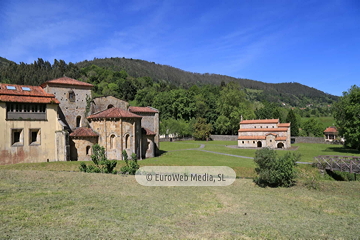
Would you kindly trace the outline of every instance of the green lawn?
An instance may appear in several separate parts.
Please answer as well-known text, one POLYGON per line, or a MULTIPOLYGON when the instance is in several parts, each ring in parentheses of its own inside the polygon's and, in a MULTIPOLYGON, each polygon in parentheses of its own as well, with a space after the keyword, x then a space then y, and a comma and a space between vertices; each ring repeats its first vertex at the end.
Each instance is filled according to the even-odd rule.
POLYGON ((232 185, 225 187, 145 187, 138 184, 132 176, 81 173, 77 172, 60 172, 25 170, 21 171, 0 169, 0 217, 0 239, 174 239, 357 239, 360 235, 360 224, 359 220, 360 210, 360 182, 347 182, 321 181, 321 190, 309 190, 300 183, 293 188, 260 188, 248 179, 237 179, 232 185))
MULTIPOLYGON (((360 156, 360 152, 356 150, 343 148, 342 145, 324 144, 298 143, 296 144, 292 144, 292 147, 298 147, 298 150, 277 150, 279 155, 285 154, 287 152, 293 152, 301 154, 302 158, 301 161, 306 162, 312 162, 316 156, 323 155, 330 155, 353 156, 360 156)), ((202 141, 186 141, 182 142, 169 142, 165 144, 161 142, 161 149, 165 151, 171 151, 172 148, 176 148, 172 145, 178 145, 179 149, 181 147, 186 150, 186 144, 194 142, 201 144, 205 144, 204 150, 231 154, 250 157, 254 157, 256 149, 249 149, 233 148, 225 147, 231 145, 237 145, 237 141, 208 141, 210 142, 202 141)))
MULTIPOLYGON (((356 239, 360 234, 360 182, 317 181, 313 179, 322 179, 317 170, 308 165, 300 165, 297 185, 290 188, 261 188, 255 185, 251 179, 240 179, 255 176, 253 159, 233 157, 204 151, 210 151, 250 157, 254 157, 255 149, 246 149, 230 148, 225 145, 236 145, 236 141, 188 141, 186 142, 161 142, 162 155, 158 157, 139 161, 140 166, 151 165, 162 165, 229 166, 233 168, 239 177, 232 185, 225 187, 147 187, 139 185, 133 176, 81 173, 78 169, 80 162, 57 162, 20 164, 0 166, 0 239, 160 239, 164 238, 187 239, 287 239, 291 238, 302 239, 356 239), (308 187, 314 181, 317 190, 308 187)), ((344 149, 337 145, 299 143, 296 152, 303 155, 302 161, 311 162, 314 156, 323 155, 353 155, 360 156, 359 152, 344 149)), ((124 161, 118 161, 117 169, 124 165, 124 161)), ((288 150, 278 150, 279 155, 285 154, 288 150)))
MULTIPOLYGON (((255 165, 252 159, 234 157, 201 151, 202 150, 235 155, 249 157, 254 157, 256 149, 251 149, 229 148, 228 145, 237 145, 236 141, 181 141, 177 142, 161 142, 160 147, 161 147, 162 155, 158 157, 139 161, 140 166, 168 165, 169 166, 228 166, 234 169, 238 177, 250 178, 255 176, 254 169, 255 165), (203 144, 205 148, 199 148, 203 144)), ((324 155, 337 155, 360 156, 360 152, 353 150, 346 150, 339 145, 321 144, 313 144, 300 143, 292 145, 299 148, 295 151, 290 151, 302 154, 301 162, 313 162, 315 156, 324 155)), ((17 170, 34 170, 57 171, 79 171, 80 162, 51 162, 49 163, 28 163, 0 166, 0 169, 17 170)), ((117 171, 124 165, 124 161, 118 161, 117 171)), ((288 150, 277 150, 279 155, 285 154, 288 150)))

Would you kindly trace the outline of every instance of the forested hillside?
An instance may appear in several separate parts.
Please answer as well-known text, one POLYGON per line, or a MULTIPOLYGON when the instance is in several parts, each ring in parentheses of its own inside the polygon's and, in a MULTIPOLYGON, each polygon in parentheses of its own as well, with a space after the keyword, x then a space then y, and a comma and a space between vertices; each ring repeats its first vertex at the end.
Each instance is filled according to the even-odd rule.
POLYGON ((195 84, 197 85, 212 84, 217 85, 234 81, 240 84, 243 88, 261 90, 252 94, 260 101, 280 102, 284 102, 292 106, 304 106, 308 104, 330 104, 337 99, 337 97, 323 92, 319 90, 297 83, 289 82, 287 83, 273 84, 241 78, 235 78, 227 76, 207 73, 203 74, 188 72, 170 66, 158 64, 151 62, 140 60, 121 58, 107 58, 103 59, 95 59, 91 61, 85 61, 75 64, 81 68, 93 65, 111 69, 116 71, 125 70, 130 76, 137 77, 142 77, 147 76, 158 82, 163 81, 176 86, 189 87, 195 84))
MULTIPOLYGON (((298 107, 293 110, 298 123, 301 127, 301 117, 310 117, 329 116, 331 113, 328 105, 333 103, 336 97, 324 93, 318 90, 296 83, 269 84, 245 79, 239 79, 213 74, 194 74, 170 67, 139 60, 123 59, 98 59, 75 64, 66 62, 62 60, 56 60, 52 63, 39 59, 31 64, 20 63, 19 64, 0 58, 0 82, 16 84, 39 85, 45 81, 65 76, 93 84, 93 97, 111 95, 127 101, 136 106, 152 106, 159 109, 161 122, 160 128, 161 133, 173 133, 184 136, 200 133, 198 138, 203 139, 209 136, 210 132, 214 134, 236 134, 239 127, 239 121, 241 116, 245 119, 279 118, 281 122, 287 121, 288 112, 294 107, 298 107)), ((311 131, 300 133, 310 135, 311 131)))

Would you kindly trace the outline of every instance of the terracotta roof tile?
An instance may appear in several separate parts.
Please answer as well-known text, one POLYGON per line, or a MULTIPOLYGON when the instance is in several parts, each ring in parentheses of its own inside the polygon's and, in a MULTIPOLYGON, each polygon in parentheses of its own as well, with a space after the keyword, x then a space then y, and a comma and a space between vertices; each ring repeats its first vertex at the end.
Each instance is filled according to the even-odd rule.
POLYGON ((275 124, 279 123, 279 119, 261 119, 259 120, 244 120, 239 123, 241 124, 275 124))
MULTIPOLYGON (((266 137, 264 136, 240 136, 239 135, 238 140, 266 140, 266 137)), ((276 136, 275 141, 286 141, 286 137, 277 137, 276 136)))
POLYGON ((332 126, 327 128, 324 130, 324 133, 337 133, 338 132, 336 127, 332 126))
POLYGON ((261 129, 257 128, 251 128, 245 129, 247 128, 242 128, 237 131, 239 132, 287 132, 288 130, 288 128, 260 128, 261 129))
POLYGON ((59 78, 47 81, 45 83, 41 84, 41 87, 44 87, 49 84, 56 84, 67 85, 84 86, 89 87, 93 87, 93 85, 92 84, 80 81, 78 81, 78 80, 66 77, 62 77, 60 78, 59 78))
POLYGON ((156 135, 156 133, 146 128, 142 128, 144 134, 145 133, 147 135, 156 135))
POLYGON ((82 127, 80 127, 75 130, 75 131, 70 134, 71 137, 98 137, 99 135, 90 128, 82 127))
POLYGON ((139 112, 154 113, 158 113, 159 111, 153 108, 149 107, 140 107, 130 106, 129 109, 130 112, 137 112, 141 113, 139 112))
POLYGON ((273 133, 268 133, 264 135, 266 136, 270 135, 277 136, 277 134, 273 133))
POLYGON ((267 138, 264 136, 240 136, 239 135, 238 140, 264 140, 267 138))
POLYGON ((99 118, 143 118, 140 116, 125 110, 118 108, 112 107, 114 108, 110 108, 87 117, 88 119, 99 118))
POLYGON ((290 127, 290 123, 282 123, 278 124, 279 129, 280 128, 283 127, 290 127))
POLYGON ((9 84, 0 84, 0 101, 5 102, 15 102, 38 103, 54 103, 59 104, 59 102, 55 97, 53 94, 46 93, 42 87, 38 86, 21 85, 9 84))

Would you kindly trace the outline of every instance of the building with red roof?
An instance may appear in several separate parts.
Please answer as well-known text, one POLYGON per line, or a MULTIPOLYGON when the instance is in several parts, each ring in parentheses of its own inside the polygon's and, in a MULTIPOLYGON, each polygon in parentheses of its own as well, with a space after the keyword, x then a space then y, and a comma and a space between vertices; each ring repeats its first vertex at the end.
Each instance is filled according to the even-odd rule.
POLYGON ((59 102, 53 94, 47 93, 41 86, 33 86, 9 84, 4 84, 0 83, 0 132, 4 135, 0 139, 0 164, 11 164, 25 162, 66 161, 66 132, 62 131, 63 127, 61 122, 58 117, 59 102))
POLYGON ((130 157, 134 152, 139 159, 153 157, 157 154, 159 147, 159 111, 151 107, 129 107, 129 103, 111 96, 92 98, 91 94, 92 84, 66 77, 50 80, 38 86, 31 86, 8 84, 0 84, 0 131, 4 133, 4 138, 0 138, 0 164, 9 164, 23 162, 33 162, 79 160, 91 160, 91 152, 93 144, 98 144, 106 149, 107 159, 116 159, 121 160, 124 149, 130 157))
POLYGON ((336 127, 334 126, 329 126, 331 127, 327 127, 324 131, 324 138, 326 142, 331 142, 335 141, 338 137, 338 131, 336 127))
POLYGON ((290 133, 290 123, 280 123, 278 119, 262 119, 260 120, 242 120, 240 123, 240 128, 238 131, 238 146, 244 148, 268 147, 271 148, 288 148, 291 146, 290 133))

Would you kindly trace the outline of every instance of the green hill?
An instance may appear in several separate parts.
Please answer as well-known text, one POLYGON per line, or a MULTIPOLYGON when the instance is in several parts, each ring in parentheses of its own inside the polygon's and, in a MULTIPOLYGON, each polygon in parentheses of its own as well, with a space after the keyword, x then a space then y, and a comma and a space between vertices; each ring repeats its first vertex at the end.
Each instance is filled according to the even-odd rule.
POLYGON ((10 63, 15 63, 5 58, 0 57, 0 69, 2 67, 6 67, 10 65, 10 63))
POLYGON ((125 70, 130 76, 137 77, 149 76, 154 80, 159 82, 163 81, 176 86, 189 87, 195 84, 198 85, 211 84, 218 85, 232 81, 238 82, 243 87, 250 90, 248 94, 252 95, 254 100, 262 101, 265 100, 272 102, 283 102, 292 106, 303 106, 307 104, 327 105, 333 103, 339 97, 328 94, 314 88, 309 87, 299 83, 293 82, 274 84, 242 78, 236 78, 224 75, 204 73, 204 74, 189 72, 174 67, 154 63, 142 60, 121 58, 106 58, 104 59, 95 59, 91 61, 83 61, 75 64, 80 68, 88 67, 94 65, 114 70, 116 71, 125 70), (258 90, 262 91, 251 91, 251 89, 258 90))
POLYGON ((296 82, 291 82, 275 84, 241 78, 236 78, 223 75, 206 73, 204 74, 189 72, 171 66, 158 64, 151 62, 140 60, 121 58, 115 58, 95 59, 90 61, 86 60, 75 64, 55 59, 53 64, 40 58, 29 65, 23 63, 17 64, 0 56, 0 82, 6 82, 18 84, 38 85, 47 80, 65 76, 81 79, 87 79, 84 75, 88 76, 92 65, 115 72, 125 70, 128 76, 135 78, 144 77, 149 77, 156 82, 163 83, 176 87, 190 88, 193 84, 199 86, 208 84, 219 86, 232 81, 237 82, 244 88, 249 100, 254 101, 267 101, 280 104, 284 103, 288 106, 304 107, 309 104, 316 106, 325 106, 333 103, 338 97, 323 92, 296 82))

